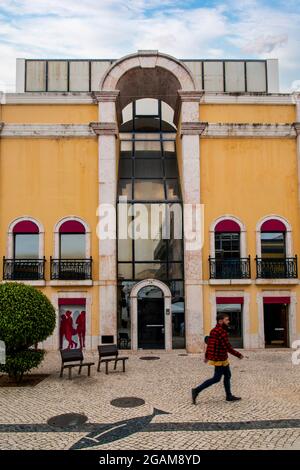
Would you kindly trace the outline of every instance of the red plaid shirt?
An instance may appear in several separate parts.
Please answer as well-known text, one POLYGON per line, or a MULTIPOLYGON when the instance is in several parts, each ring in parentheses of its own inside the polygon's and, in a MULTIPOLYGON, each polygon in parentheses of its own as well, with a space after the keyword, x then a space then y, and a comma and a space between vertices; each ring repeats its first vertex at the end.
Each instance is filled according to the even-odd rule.
POLYGON ((205 356, 207 360, 218 361, 226 361, 228 358, 228 353, 229 353, 239 358, 242 356, 239 352, 232 348, 228 338, 228 333, 226 329, 219 324, 217 324, 216 327, 211 330, 207 345, 205 356))

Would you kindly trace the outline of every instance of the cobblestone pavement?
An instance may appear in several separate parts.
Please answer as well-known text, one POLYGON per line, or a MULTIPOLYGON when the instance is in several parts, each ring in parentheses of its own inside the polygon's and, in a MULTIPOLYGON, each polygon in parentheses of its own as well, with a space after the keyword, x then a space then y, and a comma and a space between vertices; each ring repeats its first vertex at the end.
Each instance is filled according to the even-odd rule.
MULTIPOLYGON (((291 351, 287 350, 244 351, 250 357, 241 361, 235 358, 231 359, 233 393, 242 396, 242 401, 234 403, 226 402, 222 384, 217 384, 201 393, 195 407, 191 402, 190 388, 211 375, 213 368, 203 363, 201 355, 179 356, 182 351, 164 352, 145 351, 130 355, 125 375, 120 370, 106 374, 96 372, 96 366, 93 367, 91 377, 86 377, 86 370, 78 377, 74 370, 74 378, 69 382, 66 372, 63 379, 59 378, 60 359, 58 353, 48 353, 44 362, 37 372, 52 374, 34 387, 0 388, 0 449, 54 449, 89 448, 102 450, 115 449, 300 449, 300 367, 291 364, 291 351), (53 428, 46 423, 49 418, 66 413, 85 413, 88 418, 88 422, 76 428, 53 428), (133 408, 119 408, 109 404, 113 398, 134 396, 146 400, 144 405, 133 408), (152 354, 161 356, 159 361, 141 361, 139 357, 152 354)), ((97 362, 96 354, 86 354, 86 359, 92 359, 97 362)))

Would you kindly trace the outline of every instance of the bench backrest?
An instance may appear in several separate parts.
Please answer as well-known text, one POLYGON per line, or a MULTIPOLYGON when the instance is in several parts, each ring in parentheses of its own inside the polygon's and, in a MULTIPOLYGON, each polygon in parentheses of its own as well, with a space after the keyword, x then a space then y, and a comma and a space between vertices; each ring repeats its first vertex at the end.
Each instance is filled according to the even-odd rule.
POLYGON ((66 350, 61 350, 60 352, 61 354, 61 358, 63 363, 68 362, 79 361, 83 361, 83 354, 81 349, 68 349, 66 350))
POLYGON ((99 345, 98 348, 99 357, 103 357, 118 356, 118 349, 116 344, 113 344, 109 345, 99 345))

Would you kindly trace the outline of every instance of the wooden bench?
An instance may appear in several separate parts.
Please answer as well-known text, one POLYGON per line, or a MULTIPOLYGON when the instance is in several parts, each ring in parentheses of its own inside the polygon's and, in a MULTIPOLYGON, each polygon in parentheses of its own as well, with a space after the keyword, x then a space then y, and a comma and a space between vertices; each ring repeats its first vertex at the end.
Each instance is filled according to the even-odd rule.
POLYGON ((114 362, 114 370, 115 370, 118 362, 122 361, 123 368, 123 372, 125 372, 125 362, 129 358, 125 356, 119 356, 118 353, 119 355, 118 349, 116 344, 111 344, 113 345, 99 345, 98 347, 98 351, 99 357, 97 371, 100 372, 101 363, 105 363, 106 369, 105 371, 107 375, 108 373, 108 366, 109 362, 114 362))
POLYGON ((68 378, 71 379, 72 375, 72 370, 75 366, 79 368, 78 373, 80 376, 82 367, 88 367, 88 376, 90 376, 90 370, 91 366, 95 364, 94 362, 83 362, 84 359, 83 354, 81 349, 72 349, 68 350, 62 350, 60 351, 62 363, 61 367, 60 376, 62 378, 64 369, 68 369, 68 378), (67 363, 71 363, 72 364, 67 364, 67 363))

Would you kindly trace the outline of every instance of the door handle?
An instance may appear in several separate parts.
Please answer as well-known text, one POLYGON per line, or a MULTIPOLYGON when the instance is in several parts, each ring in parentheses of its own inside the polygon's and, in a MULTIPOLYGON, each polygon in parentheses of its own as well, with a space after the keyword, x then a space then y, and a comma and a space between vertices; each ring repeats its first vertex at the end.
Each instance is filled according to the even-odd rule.
POLYGON ((146 327, 164 327, 164 325, 153 324, 150 324, 146 325, 146 327))

